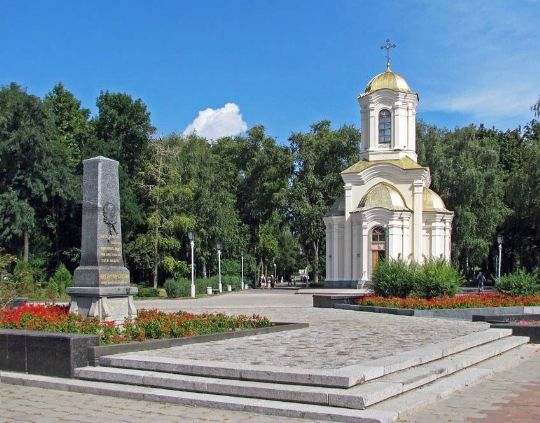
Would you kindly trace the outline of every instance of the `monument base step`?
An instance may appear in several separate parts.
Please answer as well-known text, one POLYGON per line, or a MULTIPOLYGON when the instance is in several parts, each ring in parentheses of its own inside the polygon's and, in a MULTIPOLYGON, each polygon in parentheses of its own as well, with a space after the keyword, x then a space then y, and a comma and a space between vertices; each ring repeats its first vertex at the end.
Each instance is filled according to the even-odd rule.
POLYGON ((536 347, 529 345, 522 345, 504 353, 446 377, 439 379, 420 388, 414 389, 404 394, 379 403, 366 410, 361 410, 284 401, 277 401, 181 391, 143 386, 72 379, 63 379, 50 377, 7 372, 0 372, 0 383, 5 383, 124 398, 128 399, 145 400, 184 405, 189 405, 231 410, 252 412, 270 415, 342 422, 386 423, 396 421, 399 416, 437 400, 493 374, 520 364, 521 360, 536 354, 536 347))
POLYGON ((193 360, 174 358, 142 353, 129 353, 100 357, 100 365, 111 367, 118 367, 197 376, 222 378, 297 385, 318 386, 337 388, 349 388, 386 375, 413 367, 421 365, 510 336, 513 332, 509 329, 489 329, 477 332, 414 350, 337 369, 307 369, 288 367, 265 366, 213 361, 193 360))
POLYGON ((508 336, 419 366, 414 366, 347 389, 254 381, 203 376, 196 376, 181 374, 122 367, 88 367, 76 369, 75 376, 83 379, 107 382, 118 382, 127 384, 231 396, 320 405, 345 408, 364 409, 372 405, 465 369, 492 357, 518 347, 528 342, 528 338, 508 336))

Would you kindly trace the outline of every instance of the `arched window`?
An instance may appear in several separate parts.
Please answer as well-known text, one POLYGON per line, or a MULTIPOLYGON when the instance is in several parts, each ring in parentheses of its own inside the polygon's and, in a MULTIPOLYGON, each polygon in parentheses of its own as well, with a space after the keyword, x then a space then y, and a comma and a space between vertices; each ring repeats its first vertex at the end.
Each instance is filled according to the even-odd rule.
POLYGON ((373 248, 371 249, 380 249, 384 250, 386 238, 385 240, 385 231, 383 227, 378 226, 373 229, 372 234, 372 244, 373 248))
POLYGON ((384 227, 376 226, 378 227, 373 228, 371 238, 371 272, 374 271, 379 261, 385 258, 386 254, 386 236, 384 227))
POLYGON ((391 115, 390 111, 386 109, 382 109, 379 113, 379 144, 385 146, 389 146, 391 142, 391 115))

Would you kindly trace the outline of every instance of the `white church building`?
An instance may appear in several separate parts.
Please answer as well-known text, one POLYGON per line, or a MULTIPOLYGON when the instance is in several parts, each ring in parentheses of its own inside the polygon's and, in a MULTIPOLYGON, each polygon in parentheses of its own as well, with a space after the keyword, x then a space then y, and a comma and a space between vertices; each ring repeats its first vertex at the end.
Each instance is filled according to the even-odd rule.
POLYGON ((404 78, 391 70, 388 58, 386 71, 375 76, 359 97, 362 135, 360 161, 340 173, 345 185, 343 195, 339 197, 324 218, 326 229, 326 275, 325 286, 335 288, 360 288, 368 285, 377 262, 383 258, 421 262, 428 258, 450 258, 453 212, 447 210, 441 198, 430 187, 430 169, 417 164, 416 143, 416 109, 419 99, 417 94, 411 90, 404 78))

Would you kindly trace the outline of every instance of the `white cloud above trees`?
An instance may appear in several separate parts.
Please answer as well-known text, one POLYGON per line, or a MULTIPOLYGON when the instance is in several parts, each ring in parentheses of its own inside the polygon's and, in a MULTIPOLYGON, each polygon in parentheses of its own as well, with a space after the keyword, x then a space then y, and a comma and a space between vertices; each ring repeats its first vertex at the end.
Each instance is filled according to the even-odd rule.
POLYGON ((209 108, 199 111, 198 115, 186 128, 183 132, 184 135, 195 133, 200 136, 208 139, 212 141, 227 136, 231 136, 239 134, 247 129, 247 124, 241 115, 239 106, 236 103, 228 102, 223 107, 215 109, 209 108))

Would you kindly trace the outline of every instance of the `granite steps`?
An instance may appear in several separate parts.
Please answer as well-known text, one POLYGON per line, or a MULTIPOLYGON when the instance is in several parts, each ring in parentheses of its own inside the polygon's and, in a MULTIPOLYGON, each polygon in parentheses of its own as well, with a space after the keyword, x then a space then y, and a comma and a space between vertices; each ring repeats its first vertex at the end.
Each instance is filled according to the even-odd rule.
POLYGON ((519 364, 520 360, 535 353, 536 347, 529 344, 522 345, 472 366, 382 402, 363 410, 281 401, 267 400, 181 391, 143 386, 93 381, 78 379, 67 379, 7 372, 0 372, 0 383, 14 384, 129 399, 154 401, 165 403, 252 412, 269 415, 351 423, 384 423, 395 422, 400 416, 429 403, 445 397, 460 389, 519 364))
MULTIPOLYGON (((187 369, 185 363, 172 362, 167 365, 153 360, 143 360, 109 357, 105 360, 105 366, 97 367, 88 367, 76 369, 76 377, 87 380, 117 383, 166 389, 276 401, 282 401, 362 410, 387 399, 397 396, 458 372, 527 343, 529 338, 509 336, 509 332, 489 330, 489 337, 478 336, 476 341, 489 341, 470 346, 471 336, 463 337, 460 346, 457 341, 453 348, 442 349, 440 345, 403 354, 375 361, 372 366, 363 368, 364 383, 358 383, 350 387, 338 387, 318 386, 300 383, 306 381, 305 374, 291 371, 289 380, 284 380, 285 373, 279 373, 279 380, 249 380, 250 374, 231 379, 231 372, 220 373, 216 370, 211 376, 205 372, 195 375, 197 369, 191 368, 187 369)), ((336 370, 344 374, 348 372, 359 372, 362 365, 336 370)))

